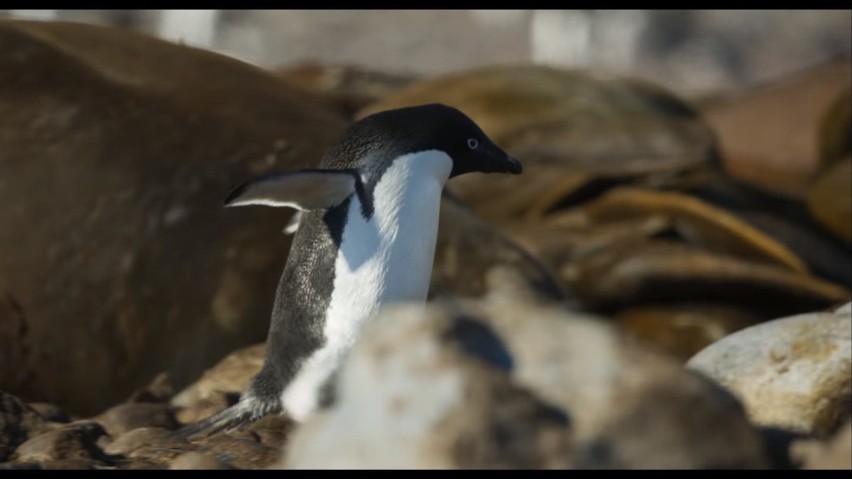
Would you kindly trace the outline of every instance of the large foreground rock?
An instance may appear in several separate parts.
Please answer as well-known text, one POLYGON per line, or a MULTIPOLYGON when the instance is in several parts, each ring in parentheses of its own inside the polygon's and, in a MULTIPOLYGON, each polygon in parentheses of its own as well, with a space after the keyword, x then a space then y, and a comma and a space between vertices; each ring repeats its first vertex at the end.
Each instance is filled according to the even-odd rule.
POLYGON ((558 304, 540 302, 540 297, 513 274, 499 268, 489 275, 490 292, 483 300, 440 301, 422 310, 418 308, 387 310, 369 326, 337 378, 335 400, 331 408, 299 427, 291 438, 283 465, 290 467, 559 467, 608 468, 753 468, 769 466, 763 437, 747 420, 742 407, 734 397, 708 379, 684 369, 678 362, 650 351, 616 332, 614 328, 598 318, 569 313, 558 304), (562 426, 570 441, 552 443, 559 436, 550 410, 557 408, 571 420, 562 426), (525 449, 513 444, 522 442, 536 445, 525 449))
POLYGON ((650 350, 617 331, 613 325, 593 316, 571 313, 551 303, 540 302, 510 271, 496 268, 489 274, 490 293, 479 303, 467 302, 467 313, 483 318, 505 341, 515 363, 514 378, 545 400, 562 408, 570 414, 577 444, 575 463, 581 467, 610 468, 751 468, 768 466, 764 444, 759 434, 748 422, 742 407, 728 392, 702 377, 683 368, 679 362, 650 350))
POLYGON ((507 373, 512 363, 501 341, 484 325, 473 319, 448 316, 438 309, 423 310, 414 306, 384 312, 371 323, 340 373, 332 409, 301 426, 289 441, 284 467, 299 468, 542 468, 565 467, 569 465, 569 422, 565 415, 511 382, 507 373))
POLYGON ((743 402, 752 421, 760 425, 820 436, 831 433, 849 416, 852 399, 852 320, 848 306, 835 312, 810 313, 775 320, 745 329, 724 338, 701 351, 688 362, 688 367, 706 374, 736 394, 743 402))

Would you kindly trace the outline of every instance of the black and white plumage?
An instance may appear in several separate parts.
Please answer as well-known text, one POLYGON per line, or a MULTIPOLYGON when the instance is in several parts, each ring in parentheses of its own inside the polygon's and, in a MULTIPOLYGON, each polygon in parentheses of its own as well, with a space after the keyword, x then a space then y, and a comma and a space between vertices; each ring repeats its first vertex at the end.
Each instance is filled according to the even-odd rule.
POLYGON ((498 172, 520 174, 523 166, 494 144, 468 116, 440 103, 378 112, 351 125, 323 157, 320 168, 268 175, 241 185, 225 200, 228 206, 262 205, 298 208, 300 215, 288 260, 278 285, 267 342, 267 356, 263 367, 235 405, 179 432, 184 437, 241 425, 272 413, 284 412, 301 422, 324 402, 325 386, 357 338, 362 327, 384 305, 397 302, 426 302, 436 243, 441 193, 447 179, 469 172, 498 172))

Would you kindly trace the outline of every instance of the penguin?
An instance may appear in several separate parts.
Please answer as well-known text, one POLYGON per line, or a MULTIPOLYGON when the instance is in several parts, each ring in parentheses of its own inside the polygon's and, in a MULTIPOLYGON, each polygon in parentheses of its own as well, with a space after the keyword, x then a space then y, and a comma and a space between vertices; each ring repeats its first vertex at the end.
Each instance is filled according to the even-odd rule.
POLYGON ((277 288, 267 339, 267 355, 261 370, 233 406, 177 432, 183 438, 241 427, 266 415, 284 413, 299 423, 331 401, 333 375, 356 340, 363 326, 385 305, 401 302, 425 303, 433 265, 442 190, 448 179, 471 172, 521 174, 523 165, 496 145, 473 120, 457 109, 441 104, 429 104, 377 112, 352 124, 326 152, 317 168, 264 175, 239 185, 225 200, 226 207, 257 205, 294 208, 299 216, 286 229, 295 232, 289 255, 277 288))

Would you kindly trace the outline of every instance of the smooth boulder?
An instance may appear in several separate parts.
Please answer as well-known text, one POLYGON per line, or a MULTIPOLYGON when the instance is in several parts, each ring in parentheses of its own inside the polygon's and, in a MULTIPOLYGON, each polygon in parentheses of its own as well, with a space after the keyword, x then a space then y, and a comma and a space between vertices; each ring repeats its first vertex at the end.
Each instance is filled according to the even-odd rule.
POLYGON ((127 30, 60 22, 2 21, 0 25, 0 178, 0 283, 15 297, 27 321, 26 347, 39 349, 19 368, 33 370, 32 380, 16 385, 15 392, 30 400, 59 403, 74 413, 93 414, 124 397, 165 369, 179 387, 187 383, 211 363, 238 346, 261 340, 266 333, 274 289, 287 255, 289 239, 280 233, 290 211, 269 209, 224 210, 221 203, 231 189, 251 176, 272 170, 312 166, 345 126, 346 120, 317 97, 287 85, 269 73, 229 57, 160 40, 127 30))
POLYGON ((737 395, 745 406, 752 421, 761 426, 780 428, 803 434, 822 436, 832 433, 850 415, 849 406, 852 399, 852 320, 847 307, 836 312, 815 312, 778 319, 744 329, 724 338, 709 346, 689 360, 687 367, 707 375, 737 395))

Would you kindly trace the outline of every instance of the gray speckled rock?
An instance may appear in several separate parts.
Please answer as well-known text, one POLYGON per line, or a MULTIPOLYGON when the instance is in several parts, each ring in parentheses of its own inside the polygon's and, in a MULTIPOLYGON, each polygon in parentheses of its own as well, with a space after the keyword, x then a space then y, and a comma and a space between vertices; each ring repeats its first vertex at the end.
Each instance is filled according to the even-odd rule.
POLYGON ((830 433, 850 414, 849 406, 852 393, 852 319, 848 303, 834 312, 817 312, 782 318, 741 330, 709 346, 690 359, 686 366, 709 376, 738 396, 743 402, 753 422, 760 425, 778 427, 806 434, 823 435, 830 433))
POLYGON ((670 357, 655 353, 620 333, 611 324, 596 317, 569 311, 556 305, 536 302, 532 292, 508 269, 494 268, 488 276, 491 291, 481 303, 468 303, 505 341, 514 358, 514 378, 544 399, 561 407, 570 414, 577 441, 575 464, 582 467, 607 468, 712 468, 717 467, 758 468, 767 466, 763 442, 758 433, 747 421, 741 406, 726 392, 711 382, 685 369, 670 357))
POLYGON ((441 309, 411 307, 386 311, 370 324, 342 370, 336 385, 336 402, 328 412, 313 418, 298 428, 289 442, 282 466, 292 468, 542 468, 565 467, 569 465, 569 428, 563 413, 545 404, 528 392, 512 383, 504 370, 511 368, 511 360, 499 339, 485 326, 475 319, 451 316, 441 309))

